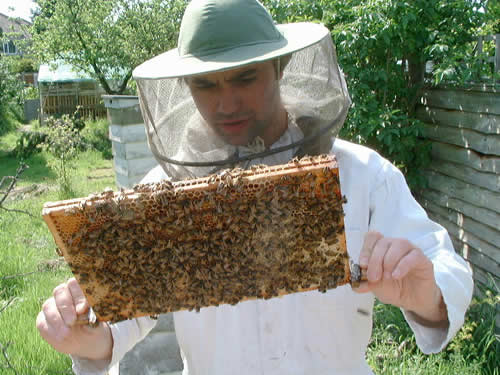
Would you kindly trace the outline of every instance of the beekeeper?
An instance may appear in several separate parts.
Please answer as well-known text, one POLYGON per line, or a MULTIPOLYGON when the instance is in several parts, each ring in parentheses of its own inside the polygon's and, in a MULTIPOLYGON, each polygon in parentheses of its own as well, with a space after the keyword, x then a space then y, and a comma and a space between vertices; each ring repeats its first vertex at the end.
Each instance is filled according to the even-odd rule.
MULTIPOLYGON (((267 11, 255 0, 192 0, 187 8, 181 26, 178 47, 145 62, 134 70, 150 148, 160 165, 148 174, 146 181, 204 176, 229 167, 284 163, 296 156, 333 153, 338 160, 342 192, 348 199, 344 206, 347 247, 350 256, 367 269, 368 280, 356 292, 349 286, 342 286, 323 294, 316 291, 297 293, 269 300, 254 300, 231 305, 203 308, 199 313, 184 311, 174 313, 174 324, 184 366, 184 375, 263 374, 372 374, 364 356, 371 335, 374 298, 400 307, 415 335, 417 344, 425 354, 441 351, 461 326, 472 294, 471 270, 454 251, 448 234, 442 227, 428 219, 424 211, 413 198, 400 171, 372 150, 336 138, 351 103, 328 29, 319 24, 303 23, 276 25, 267 11)), ((88 305, 76 281, 72 280, 55 288, 53 297, 44 304, 37 320, 37 326, 43 338, 58 351, 72 355, 74 371, 78 374, 103 374, 154 327, 155 320, 142 318, 111 324, 102 323, 96 328, 73 326, 77 315, 85 311, 88 305)))

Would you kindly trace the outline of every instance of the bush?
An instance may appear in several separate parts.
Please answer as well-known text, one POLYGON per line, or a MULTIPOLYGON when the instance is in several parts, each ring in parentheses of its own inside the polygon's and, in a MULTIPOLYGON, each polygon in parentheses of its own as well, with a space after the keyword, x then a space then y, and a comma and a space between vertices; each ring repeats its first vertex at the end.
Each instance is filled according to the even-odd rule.
POLYGON ((19 100, 19 94, 22 89, 22 85, 13 72, 10 60, 4 57, 0 58, 0 136, 11 130, 15 127, 13 116, 18 118, 20 101, 19 100))
POLYGON ((282 23, 303 22, 308 21, 321 20, 323 16, 323 10, 320 2, 307 0, 263 0, 262 3, 270 12, 277 23, 282 23))
POLYGON ((73 198, 74 194, 71 180, 74 168, 73 161, 79 152, 85 148, 85 144, 79 132, 79 120, 74 116, 64 115, 58 119, 51 117, 46 121, 46 127, 44 131, 47 135, 45 140, 41 145, 42 148, 54 156, 54 160, 49 160, 48 164, 56 173, 60 189, 59 191, 61 199, 73 198))
POLYGON ((100 152, 105 159, 113 159, 112 151, 111 142, 108 135, 109 131, 109 125, 108 120, 102 119, 95 121, 91 122, 87 122, 85 126, 81 132, 81 134, 87 146, 92 148, 100 152))
POLYGON ((344 71, 353 103, 345 124, 338 136, 357 143, 364 144, 375 149, 401 169, 411 187, 419 187, 425 185, 425 179, 420 173, 429 160, 429 144, 420 138, 422 131, 421 123, 413 117, 413 110, 418 93, 418 86, 411 83, 410 78, 401 67, 401 60, 405 59, 404 53, 408 51, 402 44, 414 45, 414 49, 422 48, 418 43, 424 44, 426 40, 420 40, 418 35, 403 31, 403 26, 398 27, 394 19, 403 15, 403 22, 409 29, 417 23, 417 19, 413 19, 411 12, 417 12, 413 7, 408 12, 406 3, 400 6, 398 1, 378 0, 368 3, 359 0, 343 1, 319 1, 313 2, 302 0, 291 1, 279 0, 263 1, 278 22, 283 23, 307 20, 323 22, 332 32, 338 51, 338 60, 344 71), (398 39, 404 33, 404 43, 398 39))
MULTIPOLYGON (((71 116, 67 115, 57 118, 53 117, 49 117, 46 121, 44 126, 35 126, 30 130, 22 132, 12 153, 18 158, 25 159, 47 147, 47 144, 51 142, 48 137, 53 135, 53 128, 63 127, 68 130, 63 137, 69 137, 77 151, 83 151, 91 148, 100 152, 105 159, 112 159, 112 153, 111 142, 108 135, 109 124, 104 118, 96 121, 86 121, 78 115, 78 110, 71 116)), ((63 133, 54 135, 59 138, 63 133)))
POLYGON ((60 190, 60 198, 64 199, 73 197, 72 178, 73 161, 79 152, 91 148, 100 151, 103 156, 108 159, 112 159, 111 143, 108 137, 108 123, 105 119, 86 123, 83 118, 79 116, 79 109, 72 115, 64 115, 59 118, 51 117, 45 120, 45 125, 23 133, 19 139, 14 150, 15 155, 20 158, 24 159, 43 149, 52 155, 54 159, 48 161, 48 165, 55 171, 58 179, 60 190))
POLYGON ((39 99, 39 88, 34 86, 28 86, 23 89, 23 98, 24 100, 35 99, 39 99))
POLYGON ((471 53, 485 14, 477 10, 481 3, 464 0, 417 0, 413 1, 375 0, 368 2, 360 0, 319 0, 312 2, 304 0, 265 0, 264 4, 268 7, 276 20, 281 23, 305 20, 322 22, 330 29, 337 48, 339 63, 345 74, 353 104, 340 136, 355 142, 367 145, 375 149, 399 167, 406 175, 409 185, 413 188, 425 186, 425 181, 420 172, 430 160, 428 143, 421 138, 422 125, 415 117, 415 111, 424 83, 426 61, 434 60, 435 66, 432 83, 436 84, 447 78, 463 81, 483 75, 484 67, 471 53))
POLYGON ((90 142, 96 142, 99 136, 95 136, 89 141, 84 139, 81 131, 85 126, 85 122, 78 114, 78 110, 72 115, 64 115, 59 118, 51 117, 45 120, 45 125, 41 127, 34 126, 31 130, 22 132, 13 151, 14 155, 18 158, 25 159, 42 150, 46 151, 55 158, 48 161, 48 165, 56 172, 60 186, 60 198, 64 199, 72 197, 73 191, 71 184, 71 172, 73 160, 79 152, 88 148, 90 142))
POLYGON ((24 131, 18 139, 15 147, 13 152, 16 157, 20 159, 26 159, 40 150, 40 146, 47 140, 47 135, 44 131, 38 130, 31 130, 27 131, 24 131))
POLYGON ((31 58, 14 56, 13 69, 13 71, 16 73, 37 72, 39 69, 39 65, 31 58))

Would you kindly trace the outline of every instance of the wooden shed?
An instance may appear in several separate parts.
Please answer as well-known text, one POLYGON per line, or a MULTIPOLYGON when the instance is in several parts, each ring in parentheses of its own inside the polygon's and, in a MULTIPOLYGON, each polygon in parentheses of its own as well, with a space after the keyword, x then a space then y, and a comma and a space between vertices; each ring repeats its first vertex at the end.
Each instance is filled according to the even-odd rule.
POLYGON ((42 123, 48 116, 59 116, 65 114, 73 114, 79 105, 81 108, 80 113, 82 117, 95 119, 101 117, 106 117, 106 110, 100 95, 105 94, 104 89, 93 79, 84 73, 80 72, 69 65, 60 63, 56 65, 52 65, 45 64, 40 66, 38 78, 40 97, 40 119, 42 123))

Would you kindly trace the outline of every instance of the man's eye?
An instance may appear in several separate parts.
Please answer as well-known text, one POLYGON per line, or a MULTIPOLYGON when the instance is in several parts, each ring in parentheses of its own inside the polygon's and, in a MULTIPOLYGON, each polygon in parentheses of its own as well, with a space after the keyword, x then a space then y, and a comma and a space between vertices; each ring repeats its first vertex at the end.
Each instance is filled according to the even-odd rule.
POLYGON ((214 84, 210 82, 200 82, 195 84, 195 87, 199 89, 209 89, 215 87, 215 84, 214 84))
POLYGON ((250 83, 254 81, 255 81, 256 77, 254 76, 243 76, 245 77, 240 77, 238 81, 242 83, 250 83))

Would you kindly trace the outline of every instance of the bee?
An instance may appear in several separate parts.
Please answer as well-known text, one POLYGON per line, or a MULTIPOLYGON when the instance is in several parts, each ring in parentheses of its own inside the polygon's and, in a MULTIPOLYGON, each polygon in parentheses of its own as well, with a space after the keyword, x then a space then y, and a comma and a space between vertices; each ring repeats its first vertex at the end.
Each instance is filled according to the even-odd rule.
MULTIPOLYGON (((62 251, 59 247, 55 247, 55 251, 58 256, 61 257, 63 256, 63 252, 62 251)), ((67 242, 71 245, 73 241, 74 240, 70 240, 67 242)))

